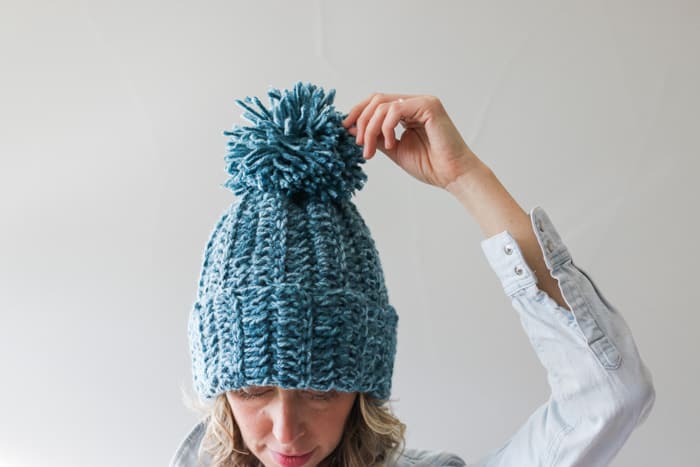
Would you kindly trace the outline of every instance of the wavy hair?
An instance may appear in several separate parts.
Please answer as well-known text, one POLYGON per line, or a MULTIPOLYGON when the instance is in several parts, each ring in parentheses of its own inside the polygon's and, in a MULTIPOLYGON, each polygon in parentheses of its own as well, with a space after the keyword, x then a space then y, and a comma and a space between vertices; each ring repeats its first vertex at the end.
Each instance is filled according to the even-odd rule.
MULTIPOLYGON (((365 393, 358 393, 347 419, 341 438, 337 446, 321 463, 321 467, 386 467, 388 462, 401 454, 405 447, 405 434, 406 426, 392 413, 387 400, 379 400, 365 393)), ((210 467, 264 467, 261 461, 250 452, 244 442, 225 393, 218 395, 211 403, 204 403, 199 399, 185 396, 185 405, 200 414, 206 421, 206 430, 198 450, 198 466, 204 466, 203 458, 209 456, 210 467)))

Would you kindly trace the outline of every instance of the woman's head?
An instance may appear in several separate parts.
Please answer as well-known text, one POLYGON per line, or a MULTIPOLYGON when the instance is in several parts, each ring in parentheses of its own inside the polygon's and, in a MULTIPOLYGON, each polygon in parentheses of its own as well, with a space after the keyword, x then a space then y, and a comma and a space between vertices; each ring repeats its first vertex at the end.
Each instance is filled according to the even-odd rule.
MULTIPOLYGON (((389 300, 378 251, 366 223, 351 199, 367 178, 361 169, 362 151, 342 123, 343 117, 332 105, 335 90, 326 95, 322 88, 299 82, 292 91, 268 91, 272 105, 268 110, 255 98, 260 113, 238 100, 252 126, 238 127, 224 134, 231 136, 226 162, 231 178, 224 184, 239 196, 218 220, 205 249, 196 299, 188 324, 194 386, 201 399, 218 399, 231 413, 231 431, 239 433, 262 458, 273 456, 272 450, 295 453, 315 449, 314 457, 326 455, 346 432, 342 426, 353 419, 370 421, 370 434, 373 419, 359 416, 381 406, 362 395, 353 399, 350 394, 365 394, 375 400, 389 400, 395 353, 398 315, 389 300), (259 399, 238 399, 241 389, 276 387, 259 399), (310 389, 337 394, 324 405, 308 397, 310 389)), ((366 451, 371 444, 356 445, 355 451, 366 451)))
POLYGON ((364 393, 352 393, 332 391, 290 390, 269 386, 247 388, 220 394, 209 406, 197 405, 208 421, 205 435, 200 446, 200 456, 208 455, 212 466, 282 466, 286 465, 362 467, 383 465, 386 460, 397 455, 404 446, 405 425, 394 416, 386 403, 364 393), (296 464, 289 460, 287 464, 276 454, 311 454, 296 464))

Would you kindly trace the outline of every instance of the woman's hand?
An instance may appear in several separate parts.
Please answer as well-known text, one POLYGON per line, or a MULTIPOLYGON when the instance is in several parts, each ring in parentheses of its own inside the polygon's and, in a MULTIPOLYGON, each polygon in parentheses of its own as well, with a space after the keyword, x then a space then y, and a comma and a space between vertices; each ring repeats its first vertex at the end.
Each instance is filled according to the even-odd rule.
POLYGON ((479 159, 466 144, 452 122, 439 99, 433 96, 417 96, 375 93, 354 107, 342 123, 360 144, 364 144, 364 158, 370 159, 378 148, 409 173, 419 180, 445 189, 456 197, 477 221, 486 237, 490 237, 507 229, 521 248, 526 262, 536 274, 538 287, 546 292, 563 308, 569 309, 561 293, 557 281, 549 272, 528 215, 508 192, 488 166, 479 159), (399 140, 395 140, 394 129, 401 122, 406 129, 399 140))
POLYGON ((444 189, 459 177, 482 163, 466 144, 438 98, 433 96, 374 93, 353 107, 342 123, 356 139, 356 143, 364 146, 363 155, 365 159, 370 159, 378 148, 387 155, 398 165, 418 180, 444 189), (400 140, 395 139, 394 129, 400 122, 405 129, 400 140))

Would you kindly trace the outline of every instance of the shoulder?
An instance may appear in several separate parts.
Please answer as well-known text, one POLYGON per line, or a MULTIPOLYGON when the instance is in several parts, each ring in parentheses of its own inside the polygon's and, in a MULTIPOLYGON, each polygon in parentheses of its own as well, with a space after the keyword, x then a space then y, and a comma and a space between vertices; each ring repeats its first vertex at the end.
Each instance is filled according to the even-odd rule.
POLYGON ((467 467, 463 459, 455 454, 444 451, 437 451, 413 449, 405 449, 399 456, 395 465, 397 467, 467 467))
POLYGON ((202 420, 194 426, 181 442, 171 460, 169 466, 172 467, 192 467, 197 465, 197 457, 200 444, 206 430, 206 421, 202 420))

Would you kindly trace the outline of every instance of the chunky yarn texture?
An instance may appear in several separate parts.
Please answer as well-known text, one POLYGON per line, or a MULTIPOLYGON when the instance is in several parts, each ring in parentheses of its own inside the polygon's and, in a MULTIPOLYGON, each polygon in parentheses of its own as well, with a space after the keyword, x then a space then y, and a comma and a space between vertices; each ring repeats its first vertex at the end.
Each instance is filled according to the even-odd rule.
POLYGON ((266 108, 256 97, 237 102, 253 126, 237 127, 223 133, 230 137, 225 160, 230 177, 224 185, 238 196, 220 217, 206 245, 196 299, 188 323, 194 385, 201 398, 208 399, 227 391, 252 386, 279 386, 285 388, 366 392, 380 399, 389 399, 395 354, 398 315, 389 301, 379 256, 369 229, 351 199, 368 178, 359 165, 365 162, 360 148, 341 123, 344 116, 333 108, 334 88, 326 94, 320 86, 299 82, 290 90, 268 90, 271 108, 266 108))

